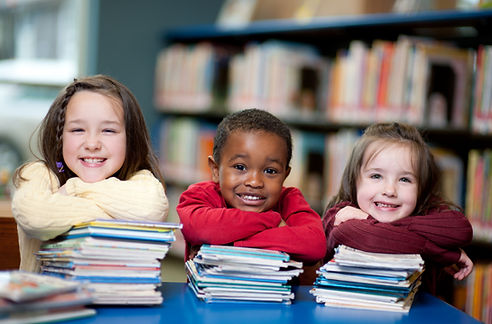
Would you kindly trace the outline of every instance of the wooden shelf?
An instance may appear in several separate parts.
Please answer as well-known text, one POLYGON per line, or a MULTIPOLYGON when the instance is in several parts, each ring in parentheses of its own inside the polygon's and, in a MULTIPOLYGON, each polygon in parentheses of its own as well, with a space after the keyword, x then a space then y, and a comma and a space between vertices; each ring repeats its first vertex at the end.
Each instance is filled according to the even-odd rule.
POLYGON ((12 215, 10 200, 0 200, 0 256, 1 254, 0 263, 0 270, 7 270, 18 269, 20 263, 19 248, 16 222, 12 215))

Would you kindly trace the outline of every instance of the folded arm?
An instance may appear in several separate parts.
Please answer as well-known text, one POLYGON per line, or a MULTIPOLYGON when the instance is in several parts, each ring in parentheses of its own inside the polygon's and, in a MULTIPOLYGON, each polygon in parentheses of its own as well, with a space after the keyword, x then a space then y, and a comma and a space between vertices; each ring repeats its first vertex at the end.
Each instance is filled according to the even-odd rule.
POLYGON ((368 251, 386 253, 418 253, 428 257, 441 264, 452 264, 458 262, 460 255, 459 247, 469 243, 472 238, 472 232, 471 225, 462 213, 447 208, 436 210, 426 215, 410 216, 391 223, 381 223, 371 217, 363 220, 352 220, 344 222, 337 226, 334 225, 337 212, 350 204, 343 203, 333 208, 328 210, 323 220, 328 240, 327 246, 328 252, 327 259, 332 255, 333 248, 340 244, 346 245, 368 251))
POLYGON ((141 176, 148 177, 148 175, 137 173, 135 177, 127 181, 109 179, 96 183, 84 183, 78 178, 72 178, 67 183, 66 189, 67 195, 59 192, 59 183, 55 175, 40 162, 36 162, 24 168, 22 175, 26 180, 22 182, 15 192, 12 201, 12 208, 13 214, 19 226, 30 236, 42 240, 51 239, 65 232, 77 223, 90 221, 96 219, 134 219, 163 220, 167 212, 167 201, 163 190, 159 193, 158 187, 149 185, 149 181, 140 181, 141 176), (144 185, 151 188, 145 192, 150 192, 148 196, 142 193, 144 185))
POLYGON ((65 186, 68 195, 86 199, 92 201, 107 214, 114 218, 120 219, 135 220, 166 221, 168 210, 168 201, 161 183, 153 175, 149 170, 140 170, 129 179, 124 181, 113 177, 94 183, 88 183, 84 182, 79 178, 72 178, 68 180, 65 186))
POLYGON ((316 212, 312 210, 298 189, 294 188, 287 188, 283 193, 280 202, 280 211, 282 218, 285 222, 285 226, 267 229, 242 240, 235 242, 235 246, 263 248, 277 250, 287 252, 296 260, 307 262, 316 262, 324 257, 326 250, 326 239, 324 234, 320 217, 316 212))
POLYGON ((233 208, 226 208, 221 196, 209 186, 208 188, 204 189, 195 185, 193 185, 181 195, 177 210, 178 214, 183 225, 182 232, 185 238, 190 245, 212 244, 228 244, 245 238, 269 228, 278 226, 281 220, 280 214, 274 211, 270 211, 261 213, 245 211, 233 208))
POLYGON ((47 240, 55 237, 71 228, 75 224, 99 218, 106 219, 111 217, 107 214, 92 201, 78 197, 68 196, 58 193, 58 189, 59 185, 56 176, 40 162, 24 167, 22 175, 27 181, 22 181, 19 187, 15 191, 12 200, 12 211, 18 225, 30 236, 42 240, 47 240))

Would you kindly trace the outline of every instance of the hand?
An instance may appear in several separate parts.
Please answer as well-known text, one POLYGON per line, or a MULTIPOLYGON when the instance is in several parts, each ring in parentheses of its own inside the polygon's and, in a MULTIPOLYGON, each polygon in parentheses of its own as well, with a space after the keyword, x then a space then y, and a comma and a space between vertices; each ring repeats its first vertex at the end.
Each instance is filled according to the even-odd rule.
POLYGON ((460 249, 461 253, 460 257, 457 263, 451 266, 445 268, 445 271, 451 274, 454 278, 458 280, 462 280, 468 276, 471 272, 473 269, 473 263, 469 257, 467 255, 462 249, 460 249))
POLYGON ((335 217, 334 226, 336 226, 344 222, 345 221, 352 219, 367 219, 368 215, 368 214, 361 210, 357 208, 349 206, 346 206, 338 211, 335 217))
POLYGON ((69 194, 67 193, 65 185, 61 186, 58 190, 58 194, 59 193, 66 196, 69 194))

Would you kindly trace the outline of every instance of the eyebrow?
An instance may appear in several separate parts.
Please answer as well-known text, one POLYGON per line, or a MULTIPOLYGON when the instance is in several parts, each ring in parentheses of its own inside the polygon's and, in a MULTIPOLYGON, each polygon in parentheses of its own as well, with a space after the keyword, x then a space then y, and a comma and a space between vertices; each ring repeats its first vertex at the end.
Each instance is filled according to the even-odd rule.
MULTIPOLYGON (((248 155, 244 154, 235 154, 227 161, 230 162, 231 162, 239 158, 248 158, 248 155)), ((285 165, 278 159, 270 158, 267 158, 267 161, 270 163, 276 163, 281 165, 281 166, 285 165)))
MULTIPOLYGON (((100 123, 106 125, 108 124, 110 125, 114 124, 118 125, 123 124, 116 120, 105 120, 100 123)), ((84 123, 86 122, 82 119, 76 119, 72 120, 69 120, 65 123, 70 124, 75 124, 84 123)))
MULTIPOLYGON (((362 172, 377 172, 382 173, 384 169, 380 168, 367 168, 362 170, 364 171, 362 172)), ((414 177, 416 177, 416 175, 413 171, 409 171, 405 170, 401 173, 400 172, 400 176, 403 175, 405 176, 410 175, 414 177)))

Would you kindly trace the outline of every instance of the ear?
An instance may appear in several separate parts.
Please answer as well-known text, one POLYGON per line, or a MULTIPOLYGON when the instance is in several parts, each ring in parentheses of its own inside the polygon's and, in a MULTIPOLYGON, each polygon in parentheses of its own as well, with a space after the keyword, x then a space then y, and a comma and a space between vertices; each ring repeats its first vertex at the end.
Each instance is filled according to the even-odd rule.
POLYGON ((208 164, 210 168, 212 175, 212 180, 217 183, 219 182, 219 167, 217 163, 215 161, 212 156, 208 156, 208 164))
POLYGON ((289 175, 291 171, 291 167, 289 166, 286 171, 284 180, 285 182, 285 180, 289 175))

